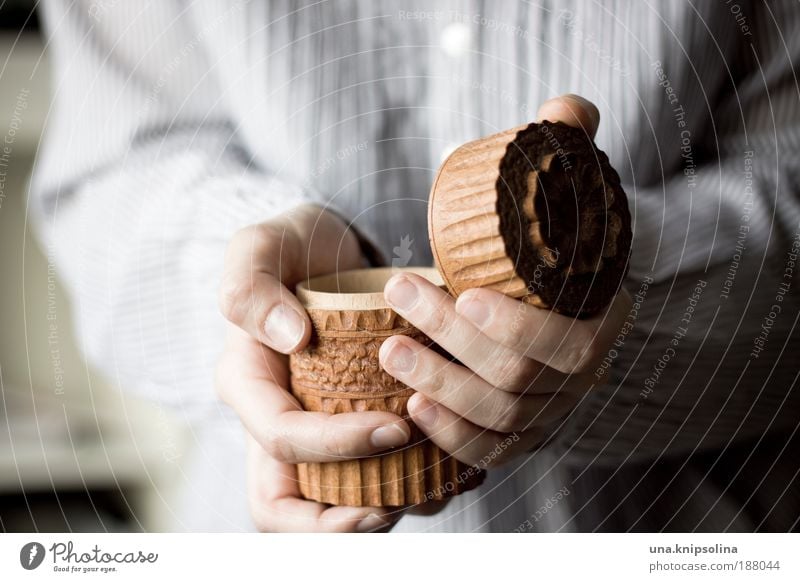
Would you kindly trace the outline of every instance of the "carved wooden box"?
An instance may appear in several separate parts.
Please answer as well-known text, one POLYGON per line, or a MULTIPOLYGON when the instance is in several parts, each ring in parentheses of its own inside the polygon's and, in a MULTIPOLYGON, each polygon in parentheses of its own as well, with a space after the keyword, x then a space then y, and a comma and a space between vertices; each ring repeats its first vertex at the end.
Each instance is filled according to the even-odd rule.
MULTIPOLYGON (((619 291, 627 272, 631 243, 631 218, 621 180, 606 156, 585 132, 562 123, 541 122, 519 127, 462 145, 442 165, 432 187, 429 203, 429 235, 437 269, 413 269, 441 285, 443 281, 453 297, 472 287, 488 287, 546 309, 576 317, 590 317, 602 311, 619 291)), ((431 341, 386 306, 382 287, 397 269, 372 269, 341 273, 308 281, 297 288, 297 295, 307 309, 314 325, 314 339, 308 349, 290 357, 292 392, 307 410, 335 413, 364 410, 385 410, 407 418, 406 404, 413 391, 380 369, 377 350, 387 336, 404 333, 426 343, 431 341)), ((406 505, 457 495, 480 484, 484 474, 455 461, 425 439, 412 422, 412 442, 403 449, 371 458, 299 465, 300 491, 309 499, 337 505, 406 505)))
MULTIPOLYGON (((314 334, 308 348, 290 357, 291 391, 306 410, 336 413, 363 411, 388 411, 408 420, 407 403, 413 391, 380 368, 378 354, 382 342, 391 335, 404 334, 424 343, 431 343, 430 339, 389 308, 383 298, 383 288, 388 279, 401 269, 382 268, 350 271, 312 279, 298 286, 296 294, 308 312, 313 324, 314 334)), ((409 421, 412 431, 410 443, 397 450, 378 456, 327 463, 305 463, 297 466, 300 491, 306 498, 335 505, 366 506, 398 506, 442 499, 476 487, 483 480, 483 473, 456 460, 434 445, 409 421)), ((439 284, 441 279, 436 269, 409 269, 439 284)))

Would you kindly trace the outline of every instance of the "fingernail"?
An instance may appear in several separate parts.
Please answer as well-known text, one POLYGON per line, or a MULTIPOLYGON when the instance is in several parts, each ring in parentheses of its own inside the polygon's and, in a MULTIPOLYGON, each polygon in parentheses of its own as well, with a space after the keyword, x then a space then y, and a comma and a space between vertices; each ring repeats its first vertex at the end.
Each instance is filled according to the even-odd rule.
POLYGON ((386 289, 386 298, 392 306, 402 310, 408 310, 412 308, 418 299, 418 291, 415 284, 405 277, 393 280, 386 289))
POLYGON ((424 428, 432 428, 436 423, 439 413, 436 405, 428 400, 417 395, 413 413, 413 418, 416 423, 424 428))
POLYGON ((408 373, 414 369, 416 362, 416 355, 413 350, 399 342, 396 342, 391 345, 388 353, 385 357, 383 362, 385 367, 392 371, 404 373, 408 373))
POLYGON ((360 521, 356 527, 356 531, 359 533, 366 533, 378 530, 388 526, 389 522, 380 517, 379 515, 372 513, 360 521))
POLYGON ((284 305, 278 305, 271 310, 268 315, 264 325, 264 331, 268 341, 272 346, 281 351, 288 351, 294 348, 298 343, 304 334, 305 324, 304 319, 293 309, 284 305))
POLYGON ((370 441, 373 446, 380 449, 395 447, 405 444, 408 440, 410 435, 397 424, 390 424, 375 429, 370 436, 370 441))
POLYGON ((484 327, 488 322, 490 315, 489 306, 482 301, 475 299, 470 299, 456 303, 456 311, 480 328, 484 327))

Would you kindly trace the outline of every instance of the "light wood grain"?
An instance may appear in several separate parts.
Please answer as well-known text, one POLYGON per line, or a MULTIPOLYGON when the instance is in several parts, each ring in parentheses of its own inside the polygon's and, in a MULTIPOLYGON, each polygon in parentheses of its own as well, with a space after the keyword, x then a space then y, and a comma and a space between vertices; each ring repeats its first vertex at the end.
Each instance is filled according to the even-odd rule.
POLYGON ((455 296, 470 288, 487 287, 514 297, 521 297, 527 294, 525 283, 516 274, 513 261, 506 255, 505 244, 500 232, 499 219, 496 212, 497 200, 496 182, 500 174, 500 164, 508 145, 525 126, 521 126, 465 144, 453 152, 440 167, 431 191, 429 203, 429 237, 436 264, 449 291, 455 296))
POLYGON ((541 121, 512 129, 465 144, 454 151, 442 165, 433 184, 429 201, 429 237, 434 258, 450 294, 457 296, 471 288, 488 288, 571 317, 591 317, 606 307, 619 290, 626 273, 631 240, 630 214, 619 176, 609 163, 608 158, 584 131, 558 122, 541 121))
MULTIPOLYGON (((387 411, 408 419, 407 402, 414 391, 388 374, 380 366, 377 353, 387 337, 398 334, 407 335, 424 344, 432 344, 431 340, 389 308, 383 298, 382 288, 391 276, 400 271, 415 272, 438 284, 442 282, 436 269, 398 269, 387 268, 350 271, 313 279, 298 286, 297 295, 309 314, 314 330, 312 341, 307 349, 290 357, 291 391, 305 410, 327 412, 333 414, 362 411, 387 411)), ((483 480, 483 474, 457 461, 436 447, 409 421, 412 431, 409 444, 395 451, 365 459, 352 459, 329 463, 305 463, 297 466, 300 491, 306 498, 335 505, 368 506, 396 506, 443 499, 473 488, 483 480)))

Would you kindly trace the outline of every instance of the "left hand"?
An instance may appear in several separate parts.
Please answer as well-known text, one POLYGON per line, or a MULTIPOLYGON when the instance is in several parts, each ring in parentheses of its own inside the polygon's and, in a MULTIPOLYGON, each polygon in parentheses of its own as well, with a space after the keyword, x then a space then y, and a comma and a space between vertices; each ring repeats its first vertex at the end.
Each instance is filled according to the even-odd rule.
MULTIPOLYGON (((453 362, 406 336, 393 336, 385 341, 380 350, 380 363, 389 374, 417 391, 407 403, 411 419, 437 445, 463 462, 483 468, 518 457, 540 443, 554 424, 570 411, 595 384, 594 370, 614 340, 631 307, 631 297, 623 290, 604 311, 590 319, 578 320, 536 307, 488 289, 470 289, 456 300, 440 288, 416 274, 404 273, 395 276, 387 283, 384 294, 391 307, 462 363, 453 362)), ((584 128, 594 136, 599 116, 591 103, 577 96, 565 96, 545 102, 537 117, 584 128)))

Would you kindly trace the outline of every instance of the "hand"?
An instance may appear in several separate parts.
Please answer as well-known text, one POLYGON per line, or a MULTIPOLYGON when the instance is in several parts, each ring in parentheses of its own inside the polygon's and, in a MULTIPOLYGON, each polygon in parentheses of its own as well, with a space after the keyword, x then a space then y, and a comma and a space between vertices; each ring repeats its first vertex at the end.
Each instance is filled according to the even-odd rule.
MULTIPOLYGON (((538 308, 487 289, 474 289, 464 292, 457 300, 423 278, 412 274, 400 274, 392 278, 385 287, 385 297, 395 310, 461 362, 457 364, 404 335, 386 339, 380 349, 380 363, 388 373, 417 391, 407 403, 411 419, 440 447, 463 462, 483 468, 513 459, 540 443, 554 425, 573 408, 593 385, 595 366, 610 346, 630 309, 631 301, 626 291, 621 292, 604 312, 590 319, 578 320, 538 308)), ((595 134, 600 114, 591 103, 577 96, 566 96, 546 102, 539 110, 539 118, 567 123, 595 134)))
POLYGON ((337 216, 308 204, 270 221, 243 229, 234 236, 227 250, 220 296, 221 311, 230 322, 224 350, 217 367, 216 384, 220 397, 236 411, 248 432, 248 494, 254 523, 263 531, 326 531, 375 531, 389 528, 400 516, 399 511, 376 507, 333 507, 303 499, 299 492, 295 463, 338 460, 343 457, 367 456, 406 443, 410 435, 409 425, 396 415, 380 412, 364 412, 333 415, 315 412, 305 412, 289 392, 288 354, 303 348, 310 341, 311 323, 303 308, 290 289, 299 281, 309 277, 361 266, 361 255, 356 237, 337 216))

